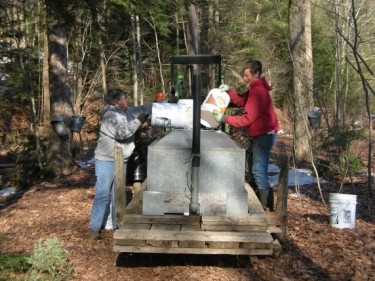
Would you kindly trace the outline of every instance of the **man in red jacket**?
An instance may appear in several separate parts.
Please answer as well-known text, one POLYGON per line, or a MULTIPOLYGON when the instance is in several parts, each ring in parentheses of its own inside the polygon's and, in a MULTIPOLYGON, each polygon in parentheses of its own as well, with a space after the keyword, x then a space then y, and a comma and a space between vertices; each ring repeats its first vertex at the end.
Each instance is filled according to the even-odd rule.
POLYGON ((276 136, 279 129, 278 119, 273 106, 272 99, 269 93, 271 89, 266 80, 262 75, 262 62, 255 60, 248 60, 242 68, 243 78, 248 85, 248 91, 241 94, 225 85, 221 85, 220 89, 228 93, 232 103, 239 107, 244 107, 244 114, 237 116, 227 116, 223 119, 222 113, 215 111, 214 113, 216 120, 224 122, 235 128, 245 128, 247 135, 251 141, 252 145, 248 150, 248 177, 249 183, 256 191, 258 197, 263 207, 273 211, 273 192, 270 188, 270 184, 268 178, 268 168, 270 152, 276 140, 276 136))

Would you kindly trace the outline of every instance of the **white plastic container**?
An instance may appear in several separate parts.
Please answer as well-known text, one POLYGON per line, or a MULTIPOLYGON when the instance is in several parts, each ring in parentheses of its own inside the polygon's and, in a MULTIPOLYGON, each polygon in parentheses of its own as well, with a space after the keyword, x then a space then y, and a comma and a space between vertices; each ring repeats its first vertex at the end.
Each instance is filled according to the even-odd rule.
POLYGON ((229 95, 225 92, 220 91, 218 88, 213 88, 208 94, 201 106, 201 124, 206 127, 209 128, 216 128, 219 124, 216 120, 213 115, 213 111, 214 109, 218 109, 223 113, 224 113, 229 104, 230 100, 230 99, 229 95))
POLYGON ((191 129, 193 126, 193 99, 181 99, 176 103, 162 103, 164 102, 157 103, 153 103, 152 108, 151 121, 151 125, 157 127, 171 128, 180 129, 191 129))
POLYGON ((357 202, 356 199, 357 195, 346 194, 334 193, 330 193, 329 196, 330 221, 331 226, 337 228, 355 228, 356 214, 356 206, 357 202))

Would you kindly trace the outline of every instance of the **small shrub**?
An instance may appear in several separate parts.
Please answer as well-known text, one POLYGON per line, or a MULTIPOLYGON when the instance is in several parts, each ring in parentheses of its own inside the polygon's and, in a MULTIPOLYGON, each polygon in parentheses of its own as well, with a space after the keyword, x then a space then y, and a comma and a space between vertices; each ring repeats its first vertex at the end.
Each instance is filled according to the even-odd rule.
POLYGON ((29 277, 31 281, 39 281, 46 280, 50 281, 65 280, 67 279, 71 271, 68 266, 67 252, 61 247, 61 243, 59 239, 55 237, 44 241, 40 240, 34 245, 34 251, 33 255, 28 258, 28 263, 32 266, 29 270, 29 277))
POLYGON ((21 272, 27 268, 28 268, 28 266, 27 257, 14 253, 2 253, 4 254, 0 254, 0 271, 16 271, 21 272))
POLYGON ((322 141, 321 146, 321 150, 326 152, 326 158, 327 164, 323 163, 320 168, 324 170, 325 174, 331 177, 340 177, 341 182, 345 176, 352 175, 357 172, 362 168, 362 164, 359 157, 351 154, 351 152, 354 141, 364 139, 362 132, 353 129, 349 126, 343 125, 342 125, 328 129, 328 136, 322 141))
POLYGON ((0 253, 0 281, 19 280, 24 280, 22 277, 25 273, 29 267, 29 265, 27 261, 27 257, 14 253, 0 253), (18 279, 20 275, 22 279, 18 279))
POLYGON ((364 165, 362 161, 359 157, 353 155, 349 155, 349 159, 348 159, 350 167, 351 172, 354 174, 359 172, 364 166, 364 165))

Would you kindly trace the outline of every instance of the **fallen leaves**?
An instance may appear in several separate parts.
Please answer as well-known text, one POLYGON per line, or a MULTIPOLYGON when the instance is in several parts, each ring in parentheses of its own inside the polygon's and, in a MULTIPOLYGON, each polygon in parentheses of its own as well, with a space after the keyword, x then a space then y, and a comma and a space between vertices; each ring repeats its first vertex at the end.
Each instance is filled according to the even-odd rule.
POLYGON ((374 209, 374 199, 368 199, 366 184, 357 185, 358 199, 356 229, 335 229, 329 224, 328 211, 318 199, 311 195, 311 190, 317 187, 301 187, 302 198, 288 198, 288 220, 287 239, 282 245, 282 251, 279 258, 255 256, 250 257, 199 256, 195 257, 184 255, 175 256, 147 254, 120 255, 112 251, 112 239, 113 231, 103 231, 103 241, 98 243, 87 239, 88 225, 94 192, 94 174, 93 167, 87 170, 80 170, 74 176, 36 185, 24 194, 17 202, 0 210, 0 252, 5 253, 15 252, 29 254, 33 251, 33 244, 39 240, 57 236, 63 241, 63 246, 68 252, 70 264, 74 271, 71 280, 185 280, 265 280, 270 281, 313 280, 320 281, 329 280, 333 281, 350 280, 375 280, 375 217, 368 211, 374 209))

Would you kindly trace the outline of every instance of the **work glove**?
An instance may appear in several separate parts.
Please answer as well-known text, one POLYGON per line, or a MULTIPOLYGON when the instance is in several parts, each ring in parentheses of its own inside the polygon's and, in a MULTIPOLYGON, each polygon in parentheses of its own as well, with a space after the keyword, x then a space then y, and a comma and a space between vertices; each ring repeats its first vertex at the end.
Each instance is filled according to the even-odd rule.
POLYGON ((141 123, 142 124, 146 122, 148 118, 148 114, 142 113, 144 114, 140 114, 137 118, 141 123))
POLYGON ((224 118, 224 114, 218 109, 214 109, 213 111, 213 115, 215 119, 218 123, 221 123, 222 122, 224 118))
POLYGON ((222 92, 227 92, 229 90, 229 86, 225 84, 221 84, 219 87, 219 90, 222 92))

